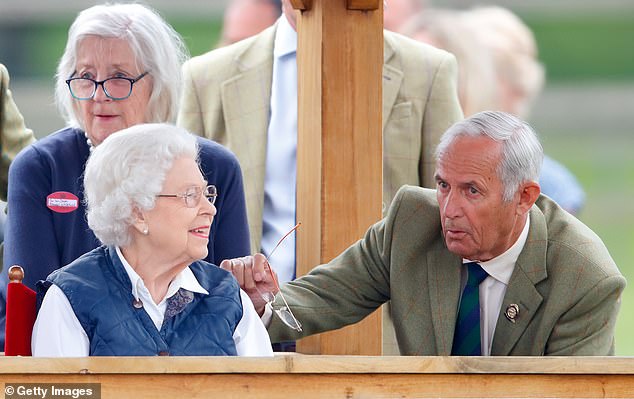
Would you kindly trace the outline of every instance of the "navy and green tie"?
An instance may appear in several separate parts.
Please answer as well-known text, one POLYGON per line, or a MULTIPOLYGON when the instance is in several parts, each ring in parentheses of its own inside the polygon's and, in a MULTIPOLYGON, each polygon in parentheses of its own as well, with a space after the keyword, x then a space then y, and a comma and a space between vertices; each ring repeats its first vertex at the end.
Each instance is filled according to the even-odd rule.
POLYGON ((472 262, 464 265, 468 268, 468 280, 462 294, 455 331, 452 351, 452 355, 463 356, 481 356, 480 319, 479 285, 488 275, 477 262, 472 262))

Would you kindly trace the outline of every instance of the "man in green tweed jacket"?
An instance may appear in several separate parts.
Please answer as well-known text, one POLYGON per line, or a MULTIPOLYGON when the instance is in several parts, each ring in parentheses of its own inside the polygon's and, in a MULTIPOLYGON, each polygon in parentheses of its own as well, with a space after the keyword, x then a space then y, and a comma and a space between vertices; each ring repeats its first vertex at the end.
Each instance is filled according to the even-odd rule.
MULTIPOLYGON (((260 255, 223 262, 223 267, 232 271, 247 290, 268 327, 273 341, 292 339, 338 328, 359 321, 386 301, 391 300, 398 346, 402 355, 451 355, 461 294, 468 276, 463 263, 478 262, 488 275, 479 285, 481 355, 610 355, 614 353, 614 330, 622 292, 626 283, 601 240, 589 228, 541 194, 537 183, 544 151, 531 127, 512 115, 500 112, 483 112, 455 124, 444 133, 436 153, 436 190, 405 186, 397 194, 385 218, 369 228, 364 237, 326 265, 318 266, 307 275, 283 286, 282 291, 296 317, 304 325, 301 334, 285 326, 263 301, 254 288, 256 284, 261 291, 275 291, 270 277, 264 273, 264 258, 260 255)), ((274 310, 281 302, 278 295, 273 305, 274 310)))

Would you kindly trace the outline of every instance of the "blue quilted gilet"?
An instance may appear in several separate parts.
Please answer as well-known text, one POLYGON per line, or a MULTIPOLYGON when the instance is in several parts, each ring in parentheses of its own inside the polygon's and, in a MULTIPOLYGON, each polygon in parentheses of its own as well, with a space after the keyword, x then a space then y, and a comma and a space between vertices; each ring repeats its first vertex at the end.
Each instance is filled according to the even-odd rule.
POLYGON ((238 283, 229 273, 204 261, 191 263, 190 268, 201 285, 208 291, 209 295, 194 293, 194 300, 186 306, 182 312, 164 322, 159 332, 143 308, 134 308, 131 283, 114 247, 102 246, 84 255, 68 265, 52 273, 47 280, 60 287, 67 297, 77 317, 90 339, 90 356, 145 356, 162 355, 185 356, 220 355, 237 355, 232 333, 243 316, 238 283))

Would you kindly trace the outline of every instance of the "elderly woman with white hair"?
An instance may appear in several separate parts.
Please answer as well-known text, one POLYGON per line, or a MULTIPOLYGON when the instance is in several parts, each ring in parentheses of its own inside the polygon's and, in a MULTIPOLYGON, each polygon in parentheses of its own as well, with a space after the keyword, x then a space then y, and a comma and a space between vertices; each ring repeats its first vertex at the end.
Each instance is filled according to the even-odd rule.
MULTIPOLYGON (((55 99, 69 126, 54 133, 25 149, 14 160, 9 173, 8 212, 4 252, 5 269, 14 264, 21 265, 25 270, 25 284, 33 287, 36 281, 43 279, 51 272, 71 262, 81 255, 99 246, 99 242, 85 221, 84 190, 81 177, 90 152, 116 131, 141 123, 175 121, 181 88, 180 66, 188 54, 180 37, 154 10, 139 4, 110 4, 91 7, 79 13, 69 30, 67 45, 58 67, 55 99)), ((217 264, 224 259, 247 255, 249 251, 249 237, 241 170, 235 156, 219 144, 199 138, 201 168, 206 180, 218 188, 219 194, 216 203, 219 213, 211 227, 206 260, 217 264)), ((3 339, 7 275, 2 273, 0 288, 0 333, 3 339)))
POLYGON ((109 137, 91 153, 85 168, 84 185, 88 224, 103 245, 49 275, 46 281, 38 282, 38 292, 45 293, 32 336, 33 356, 89 356, 220 355, 271 356, 272 350, 268 335, 249 298, 240 288, 231 274, 202 260, 207 256, 210 229, 217 210, 213 205, 220 192, 205 179, 199 168, 196 138, 181 128, 165 124, 139 124, 109 137))

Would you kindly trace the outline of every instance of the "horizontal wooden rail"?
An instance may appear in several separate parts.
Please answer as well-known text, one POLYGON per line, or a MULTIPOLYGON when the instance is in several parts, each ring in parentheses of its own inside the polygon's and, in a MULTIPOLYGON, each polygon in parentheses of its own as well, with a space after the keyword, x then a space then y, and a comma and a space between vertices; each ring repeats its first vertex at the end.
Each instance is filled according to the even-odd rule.
POLYGON ((101 398, 174 398, 178 397, 267 398, 397 398, 634 398, 634 357, 612 357, 401 357, 280 355, 272 358, 188 357, 120 357, 64 358, 54 359, 23 357, 0 357, 0 384, 28 384, 101 383, 101 398))

